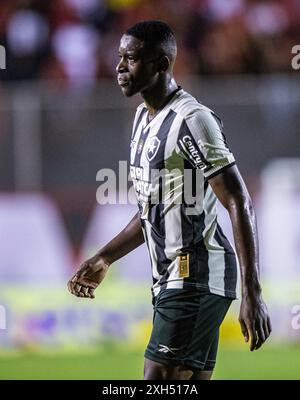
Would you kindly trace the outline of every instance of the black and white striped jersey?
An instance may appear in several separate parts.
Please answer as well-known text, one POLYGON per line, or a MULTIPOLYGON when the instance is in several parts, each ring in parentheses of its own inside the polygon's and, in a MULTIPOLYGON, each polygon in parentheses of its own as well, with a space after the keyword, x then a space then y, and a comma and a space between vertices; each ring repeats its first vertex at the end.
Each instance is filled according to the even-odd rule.
POLYGON ((234 157, 227 145, 222 130, 222 122, 211 110, 200 103, 192 96, 179 87, 155 117, 149 122, 147 109, 144 103, 138 107, 135 116, 131 141, 130 170, 140 212, 143 230, 151 261, 153 280, 152 290, 155 297, 162 290, 170 288, 196 289, 236 299, 237 283, 237 258, 233 249, 218 223, 216 207, 217 199, 209 184, 209 179, 235 163, 234 157))

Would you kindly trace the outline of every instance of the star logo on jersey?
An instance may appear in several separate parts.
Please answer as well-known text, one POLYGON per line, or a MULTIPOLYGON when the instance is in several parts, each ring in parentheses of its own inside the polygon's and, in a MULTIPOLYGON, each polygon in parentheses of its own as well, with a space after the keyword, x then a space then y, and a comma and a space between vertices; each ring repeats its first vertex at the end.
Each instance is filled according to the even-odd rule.
POLYGON ((146 157, 149 162, 151 162, 154 158, 156 155, 160 144, 160 140, 156 137, 152 137, 149 141, 147 146, 146 153, 146 157))

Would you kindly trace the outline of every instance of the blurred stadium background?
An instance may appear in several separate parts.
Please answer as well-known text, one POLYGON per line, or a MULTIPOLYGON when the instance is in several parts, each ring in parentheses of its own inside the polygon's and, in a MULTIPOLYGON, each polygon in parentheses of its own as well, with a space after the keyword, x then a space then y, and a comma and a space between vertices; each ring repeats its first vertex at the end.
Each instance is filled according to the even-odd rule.
MULTIPOLYGON (((169 23, 176 33, 179 51, 175 74, 179 83, 223 118, 227 138, 253 197, 258 218, 261 256, 261 273, 265 297, 270 309, 274 330, 271 338, 260 352, 251 353, 243 342, 237 318, 240 303, 236 301, 222 328, 220 352, 214 379, 300 379, 300 166, 300 71, 291 69, 292 47, 300 43, 300 0, 295 0, 158 0, 0 0, 0 44, 6 48, 6 68, 0 71, 0 379, 142 379, 143 352, 151 330, 150 266, 144 246, 114 265, 93 301, 82 301, 68 294, 65 283, 79 264, 122 228, 136 211, 135 205, 100 205, 96 203, 97 170, 111 168, 118 172, 118 161, 128 159, 128 144, 134 110, 140 99, 124 99, 116 83, 114 70, 117 63, 119 39, 125 29, 137 21, 145 19, 160 19, 169 23)), ((232 238, 228 217, 220 206, 220 218, 225 229, 232 238)))

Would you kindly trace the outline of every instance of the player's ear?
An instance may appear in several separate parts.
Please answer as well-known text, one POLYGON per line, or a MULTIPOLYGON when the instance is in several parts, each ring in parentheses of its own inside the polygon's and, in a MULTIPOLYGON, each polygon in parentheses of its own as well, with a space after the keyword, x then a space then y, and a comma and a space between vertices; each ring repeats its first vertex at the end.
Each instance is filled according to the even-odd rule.
POLYGON ((169 69, 170 63, 170 62, 169 58, 165 55, 161 57, 158 62, 158 72, 165 72, 169 69))

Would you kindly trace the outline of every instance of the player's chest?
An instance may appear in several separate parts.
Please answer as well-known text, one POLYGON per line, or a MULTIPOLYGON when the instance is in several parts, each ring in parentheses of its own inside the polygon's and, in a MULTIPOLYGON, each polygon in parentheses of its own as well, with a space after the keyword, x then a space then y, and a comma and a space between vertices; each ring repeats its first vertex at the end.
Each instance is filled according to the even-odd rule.
POLYGON ((167 132, 163 135, 157 135, 151 128, 147 128, 142 129, 132 138, 131 142, 130 157, 131 165, 138 166, 147 166, 150 168, 162 168, 164 163, 166 150, 167 140, 167 132))
POLYGON ((176 135, 175 122, 176 113, 171 110, 160 113, 154 120, 147 124, 146 116, 144 117, 133 135, 131 142, 131 154, 130 161, 131 165, 147 167, 151 169, 154 168, 164 168, 164 163, 170 151, 172 151, 172 142, 171 138, 176 135))

